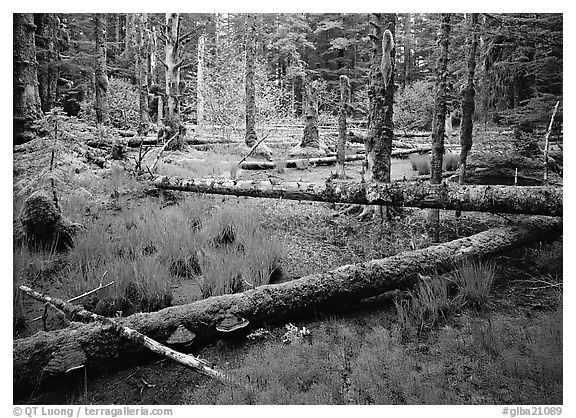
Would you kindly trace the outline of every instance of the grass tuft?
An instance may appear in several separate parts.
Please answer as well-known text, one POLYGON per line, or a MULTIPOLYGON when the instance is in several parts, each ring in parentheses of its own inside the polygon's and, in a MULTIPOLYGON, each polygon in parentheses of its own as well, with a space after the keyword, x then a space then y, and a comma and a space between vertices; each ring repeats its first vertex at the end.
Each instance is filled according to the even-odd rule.
POLYGON ((459 154, 455 153, 448 153, 443 156, 443 171, 454 171, 458 169, 459 161, 459 154))
POLYGON ((410 163, 413 171, 417 171, 419 175, 423 175, 431 173, 430 158, 428 155, 416 154, 411 154, 409 158, 410 163))
POLYGON ((454 299, 454 304, 460 308, 469 307, 476 310, 482 310, 488 307, 490 299, 490 294, 495 280, 496 270, 494 264, 468 261, 462 263, 456 268, 452 274, 452 280, 457 286, 458 292, 454 299))
MULTIPOLYGON (((419 175, 430 174, 431 170, 431 158, 429 154, 424 155, 420 154, 412 154, 409 158, 410 163, 413 171, 417 171, 419 175)), ((459 155, 455 153, 448 153, 443 156, 442 165, 442 171, 453 171, 457 170, 459 163, 459 155)))
POLYGON ((397 313, 398 321, 405 337, 411 337, 422 334, 441 323, 445 321, 451 307, 448 292, 448 287, 446 281, 439 279, 432 279, 428 277, 422 276, 423 280, 418 284, 414 290, 410 292, 408 300, 396 300, 395 303, 397 313))

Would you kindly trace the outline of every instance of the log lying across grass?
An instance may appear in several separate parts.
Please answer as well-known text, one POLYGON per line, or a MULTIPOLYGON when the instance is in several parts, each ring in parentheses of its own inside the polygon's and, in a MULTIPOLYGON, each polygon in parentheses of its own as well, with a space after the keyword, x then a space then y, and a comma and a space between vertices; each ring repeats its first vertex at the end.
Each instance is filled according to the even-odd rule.
POLYGON ((535 215, 563 216, 562 187, 535 186, 523 187, 492 185, 460 185, 447 182, 437 185, 424 182, 362 183, 328 181, 324 184, 297 182, 278 182, 274 180, 238 180, 206 178, 202 179, 186 179, 166 176, 154 179, 154 186, 163 189, 213 194, 308 201, 313 201, 405 207, 432 208, 453 210, 535 215))
MULTIPOLYGON (((201 139, 193 137, 185 137, 184 142, 189 145, 198 145, 221 144, 242 144, 238 141, 236 141, 225 139, 201 139)), ((143 146, 163 145, 162 141, 158 141, 155 137, 133 137, 128 142, 128 147, 135 148, 139 147, 141 142, 143 146)))
MULTIPOLYGON (((456 263, 470 257, 490 257, 506 251, 538 241, 555 239, 562 234, 562 220, 558 218, 531 217, 524 222, 495 228, 467 237, 419 250, 403 252, 391 257, 357 264, 343 266, 328 272, 310 275, 293 281, 272 285, 265 285, 243 293, 213 297, 189 304, 167 308, 157 312, 137 314, 117 320, 118 324, 131 328, 161 343, 165 343, 180 326, 195 334, 195 346, 232 334, 222 332, 222 323, 231 317, 242 319, 244 331, 264 324, 285 323, 292 319, 314 314, 315 310, 347 304, 392 290, 410 288, 418 279, 418 273, 439 270, 444 271, 452 269, 456 263)), ((65 377, 66 370, 54 367, 54 359, 64 350, 70 355, 72 350, 77 351, 90 376, 104 371, 127 367, 147 352, 143 346, 122 338, 117 327, 93 323, 85 324, 75 323, 66 329, 39 333, 13 342, 13 385, 15 397, 22 396, 50 377, 65 377), (50 373, 45 372, 50 363, 50 373)))
MULTIPOLYGON (((336 156, 327 156, 329 157, 324 157, 301 159, 288 160, 284 161, 286 168, 295 168, 308 165, 332 165, 336 164, 336 156)), ((249 170, 272 169, 277 167, 278 162, 262 161, 245 161, 240 164, 240 169, 249 170)), ((417 153, 429 152, 432 148, 429 146, 420 147, 409 149, 404 149, 392 151, 391 156, 395 156, 397 157, 417 153)), ((345 161, 359 161, 365 159, 365 154, 352 154, 345 156, 345 161)))

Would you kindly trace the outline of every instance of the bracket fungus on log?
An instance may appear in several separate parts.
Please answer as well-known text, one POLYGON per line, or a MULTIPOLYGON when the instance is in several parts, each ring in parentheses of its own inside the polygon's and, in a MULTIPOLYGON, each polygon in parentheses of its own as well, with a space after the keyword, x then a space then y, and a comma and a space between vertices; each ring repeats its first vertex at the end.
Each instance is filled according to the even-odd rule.
POLYGON ((216 326, 216 330, 222 332, 226 333, 233 332, 240 329, 247 327, 249 325, 249 321, 241 317, 234 314, 229 314, 216 326))
POLYGON ((180 345, 187 346, 191 345, 196 337, 196 334, 195 334, 182 325, 179 325, 166 341, 167 345, 180 345))

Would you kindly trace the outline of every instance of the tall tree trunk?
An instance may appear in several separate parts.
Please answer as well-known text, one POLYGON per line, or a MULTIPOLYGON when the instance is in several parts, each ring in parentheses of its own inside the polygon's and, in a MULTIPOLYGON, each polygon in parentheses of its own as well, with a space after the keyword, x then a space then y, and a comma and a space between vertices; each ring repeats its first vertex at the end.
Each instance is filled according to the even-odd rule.
MULTIPOLYGON (((365 173, 364 177, 366 181, 390 182, 392 142, 394 137, 393 128, 393 108, 395 65, 395 48, 394 35, 396 24, 396 15, 392 13, 383 15, 379 14, 371 14, 370 18, 372 47, 369 80, 369 131, 365 143, 366 154, 365 173)), ((373 214, 373 207, 365 207, 360 218, 365 218, 373 214)))
POLYGON ((35 39, 36 45, 36 54, 38 62, 37 72, 39 87, 39 93, 42 109, 45 113, 54 107, 57 97, 57 84, 59 77, 59 64, 58 37, 60 22, 56 14, 50 13, 40 13, 34 15, 34 22, 36 26, 36 35, 35 39))
POLYGON ((388 14, 384 16, 379 14, 371 14, 371 20, 372 32, 371 36, 372 42, 372 50, 369 83, 370 112, 369 119, 369 131, 366 143, 367 164, 365 177, 365 181, 373 181, 390 182, 390 156, 392 148, 393 135, 393 105, 395 58, 395 50, 393 34, 395 27, 395 14, 388 14), (386 68, 382 67, 384 62, 391 67, 386 68), (387 49, 384 54, 383 45, 387 49))
POLYGON ((125 38, 124 55, 125 59, 131 59, 133 52, 134 43, 135 39, 135 14, 127 13, 125 16, 125 38))
POLYGON ((167 104, 165 122, 168 133, 169 139, 176 136, 167 149, 182 149, 184 146, 184 140, 183 136, 184 128, 181 124, 180 115, 180 67, 182 63, 179 52, 180 46, 180 13, 166 13, 165 34, 166 41, 165 52, 166 93, 167 104))
POLYGON ((475 89, 474 80, 476 64, 476 59, 478 43, 478 13, 471 13, 469 25, 469 41, 468 70, 467 83, 462 92, 462 117, 460 133, 461 152, 459 162, 460 167, 459 178, 459 184, 465 184, 466 168, 467 158, 472 146, 473 140, 472 136, 473 132, 473 116, 475 109, 475 89))
POLYGON ((303 78, 304 92, 304 103, 305 125, 301 147, 311 147, 318 148, 320 147, 320 143, 318 127, 318 100, 317 81, 311 81, 306 77, 303 78))
MULTIPOLYGON (((448 73, 447 66, 450 29, 450 13, 443 13, 441 19, 441 24, 439 38, 440 53, 437 66, 436 94, 435 101, 435 106, 433 118, 432 147, 431 172, 430 182, 433 184, 440 184, 442 180, 442 163, 444 151, 444 143, 446 112, 447 81, 448 73)), ((433 242, 439 242, 439 209, 431 209, 429 213, 428 225, 429 229, 429 234, 433 242)))
POLYGON ((144 136, 148 135, 150 119, 149 114, 148 91, 148 58, 150 51, 149 39, 147 30, 148 20, 146 13, 139 13, 136 17, 137 38, 136 55, 137 59, 135 64, 137 76, 139 92, 139 118, 138 135, 144 136))
POLYGON ((34 16, 30 13, 14 13, 13 18, 13 69, 14 73, 13 106, 14 135, 13 140, 14 144, 21 144, 34 138, 35 122, 42 117, 41 104, 38 87, 37 68, 34 33, 36 27, 34 23, 34 16))
POLYGON ((255 96, 255 51, 256 21, 256 15, 249 13, 246 17, 246 32, 245 47, 246 51, 245 58, 245 91, 246 97, 245 108, 246 112, 245 117, 245 142, 247 146, 252 147, 257 141, 257 136, 255 128, 256 109, 255 96))
POLYGON ((108 83, 106 57, 106 34, 107 30, 105 14, 94 14, 95 30, 95 53, 96 57, 95 68, 95 81, 96 101, 95 106, 97 123, 101 124, 108 125, 110 121, 108 103, 108 83))
POLYGON ((204 128, 205 122, 205 109, 204 92, 205 88, 204 71, 205 61, 206 39, 205 35, 201 35, 198 40, 197 63, 197 84, 196 88, 197 100, 197 125, 200 130, 204 128))
POLYGON ((348 77, 344 75, 340 75, 340 105, 338 121, 339 125, 339 136, 337 150, 337 165, 336 178, 347 178, 345 171, 345 154, 347 130, 347 119, 348 109, 350 105, 350 82, 348 77))
POLYGON ((412 13, 407 13, 405 19, 404 26, 405 24, 405 34, 404 57, 404 87, 410 84, 411 62, 411 49, 412 41, 411 43, 412 17, 412 13))
POLYGON ((115 17, 115 36, 114 38, 115 42, 116 56, 120 56, 121 46, 121 38, 122 18, 122 14, 118 13, 115 17))

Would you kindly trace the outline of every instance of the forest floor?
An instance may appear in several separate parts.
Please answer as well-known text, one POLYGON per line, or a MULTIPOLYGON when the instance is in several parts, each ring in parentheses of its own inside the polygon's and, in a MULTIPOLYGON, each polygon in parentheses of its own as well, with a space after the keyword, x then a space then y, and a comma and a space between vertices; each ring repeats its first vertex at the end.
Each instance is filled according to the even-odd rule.
MULTIPOLYGON (((552 243, 532 245, 494 259, 496 281, 488 303, 482 310, 462 309, 448 311, 441 321, 414 335, 400 320, 392 298, 316 312, 315 317, 293 323, 300 329, 305 326, 311 334, 285 343, 286 326, 267 327, 260 335, 244 335, 191 350, 194 354, 257 388, 254 392, 226 386, 169 361, 158 359, 127 369, 74 382, 68 385, 35 393, 17 403, 46 404, 562 404, 562 243, 562 239, 552 243)), ((207 229, 224 209, 243 222, 250 218, 263 246, 270 245, 263 256, 277 256, 281 273, 274 281, 286 281, 350 264, 388 256, 431 245, 425 230, 425 210, 403 208, 390 222, 379 219, 360 220, 357 212, 338 214, 343 205, 160 192, 132 174, 136 150, 130 150, 128 159, 99 168, 89 163, 82 157, 80 125, 73 121, 63 129, 70 137, 51 143, 56 152, 54 170, 48 171, 51 149, 44 140, 35 140, 14 150, 14 216, 16 236, 19 209, 28 194, 54 177, 64 215, 84 225, 76 247, 69 254, 31 253, 17 243, 14 250, 14 283, 25 283, 52 296, 68 298, 90 289, 94 282, 78 283, 77 259, 94 270, 90 274, 106 282, 122 272, 112 265, 124 256, 116 251, 130 240, 135 229, 157 248, 157 258, 180 250, 157 238, 154 223, 168 225, 170 218, 180 222, 174 229, 190 226, 186 222, 195 217, 207 229), (99 266, 87 253, 112 254, 99 266)), ((227 178, 246 149, 240 145, 215 144, 207 151, 191 148, 184 152, 166 152, 158 168, 159 174, 195 177, 218 176, 227 178)), ((467 212, 457 220, 453 212, 441 211, 441 243, 507 223, 503 216, 467 212)), ((200 278, 166 269, 156 274, 166 282, 158 284, 170 297, 171 305, 188 303, 202 298, 205 291, 200 278)), ((324 182, 336 168, 328 166, 298 170, 234 171, 235 178, 294 180, 324 182)), ((14 314, 27 325, 14 328, 14 339, 42 330, 42 321, 31 321, 42 314, 42 304, 23 298, 17 300, 20 310, 14 314)), ((410 179, 416 176, 407 160, 394 159, 392 167, 392 180, 410 179)), ((502 133, 477 132, 478 153, 502 141, 502 133)), ((353 180, 361 180, 361 161, 345 166, 353 180)), ((66 325, 55 314, 46 321, 49 330, 66 325)), ((285 159, 288 147, 270 145, 278 159, 285 159)), ((156 151, 149 152, 145 164, 153 162, 156 151)), ((177 240, 179 231, 162 239, 177 240)), ((94 133, 83 128, 87 139, 94 133)), ((131 258, 134 267, 142 260, 131 258)))

